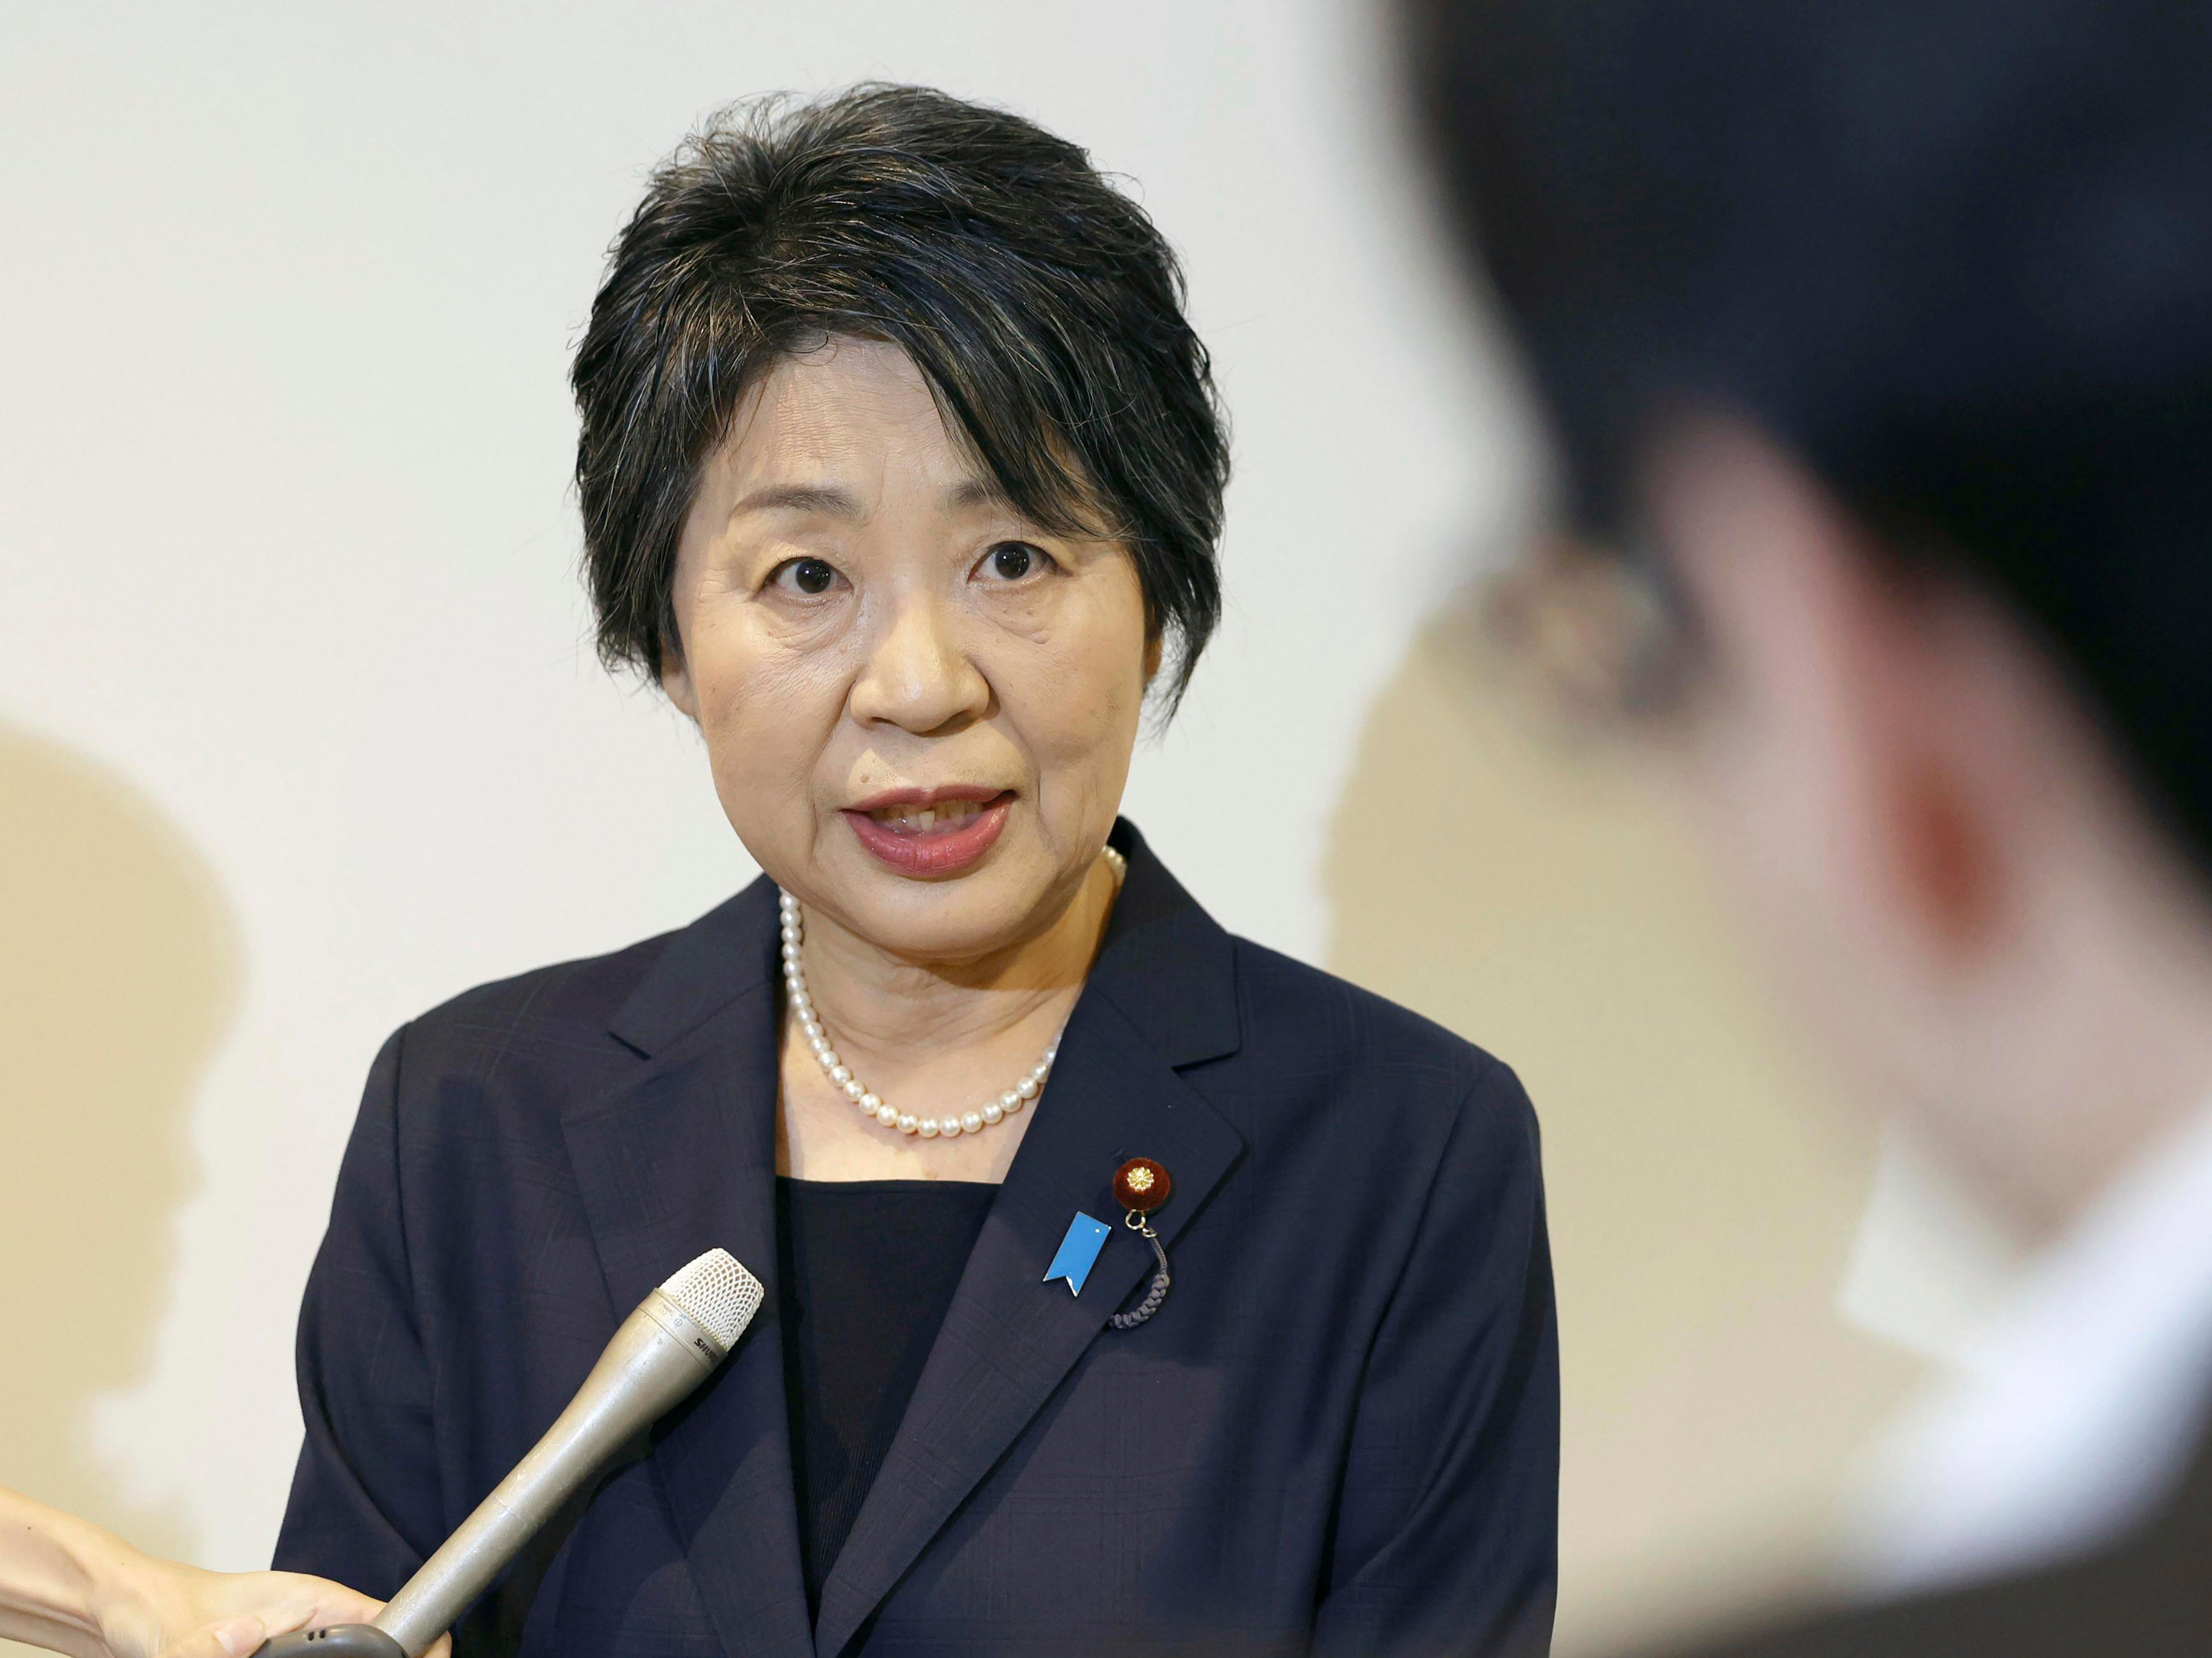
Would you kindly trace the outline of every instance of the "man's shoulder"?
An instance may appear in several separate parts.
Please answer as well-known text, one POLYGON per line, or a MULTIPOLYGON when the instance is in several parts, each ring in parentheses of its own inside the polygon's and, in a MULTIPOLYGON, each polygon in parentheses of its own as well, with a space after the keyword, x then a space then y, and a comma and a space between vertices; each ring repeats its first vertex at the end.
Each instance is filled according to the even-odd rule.
POLYGON ((2191 1466, 2164 1506, 2136 1530, 2088 1556, 1978 1583, 1923 1593, 1907 1598, 1814 1612, 1712 1642, 1668 1648, 1663 1658, 1859 1658, 1872 1653, 1911 1658, 1989 1654, 2012 1658, 2074 1658, 2084 1654, 2125 1654, 2130 1658, 2176 1658, 2212 1652, 2212 1430, 2201 1435, 2191 1466))

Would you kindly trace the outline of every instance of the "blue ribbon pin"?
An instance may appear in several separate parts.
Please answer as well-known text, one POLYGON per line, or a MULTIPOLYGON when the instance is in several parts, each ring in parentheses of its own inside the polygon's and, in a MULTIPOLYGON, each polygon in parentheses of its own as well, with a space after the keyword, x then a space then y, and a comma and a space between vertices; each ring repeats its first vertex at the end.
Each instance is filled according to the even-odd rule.
POLYGON ((1112 1229, 1109 1225, 1081 1212, 1075 1213, 1042 1281, 1048 1283, 1063 1277, 1068 1283, 1072 1296, 1079 1296, 1112 1229))

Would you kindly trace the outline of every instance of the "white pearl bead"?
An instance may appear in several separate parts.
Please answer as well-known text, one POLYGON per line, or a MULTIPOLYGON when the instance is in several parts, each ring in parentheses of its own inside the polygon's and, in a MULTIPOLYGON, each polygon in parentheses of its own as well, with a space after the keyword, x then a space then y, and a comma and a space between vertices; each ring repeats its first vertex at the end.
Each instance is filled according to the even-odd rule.
POLYGON ((785 893, 779 899, 782 917, 781 948, 788 1006, 809 1048, 823 1072, 866 1115, 903 1133, 927 1138, 957 1138, 998 1124, 1036 1098, 1057 1055, 1057 1041, 1016 1087, 976 1110, 933 1120, 899 1112, 865 1087, 837 1054, 812 1005, 800 957, 802 926, 799 901, 785 893))

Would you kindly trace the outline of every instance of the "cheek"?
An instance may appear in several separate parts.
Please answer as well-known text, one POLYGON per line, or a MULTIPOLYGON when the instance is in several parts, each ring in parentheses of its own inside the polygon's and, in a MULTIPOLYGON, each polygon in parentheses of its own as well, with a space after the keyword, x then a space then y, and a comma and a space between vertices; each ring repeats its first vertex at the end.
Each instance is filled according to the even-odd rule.
POLYGON ((755 849, 781 841, 811 818, 814 778, 838 725, 850 676, 838 652, 797 652, 757 630, 737 625, 708 635, 693 651, 692 674, 699 701, 700 723, 718 793, 739 837, 755 849))
POLYGON ((1001 689, 1002 701, 1041 762, 1048 759, 1065 764, 1122 764, 1141 717, 1145 683, 1142 624, 1130 625, 1116 607, 1095 607, 1092 612, 1043 632, 1012 667, 1001 689))
POLYGON ((989 671, 1004 719, 1036 776, 1041 826, 1054 844, 1071 847, 1098 838, 1118 809, 1142 714, 1146 683, 1141 605, 1115 592, 1104 602, 1073 607, 1012 645, 989 671))

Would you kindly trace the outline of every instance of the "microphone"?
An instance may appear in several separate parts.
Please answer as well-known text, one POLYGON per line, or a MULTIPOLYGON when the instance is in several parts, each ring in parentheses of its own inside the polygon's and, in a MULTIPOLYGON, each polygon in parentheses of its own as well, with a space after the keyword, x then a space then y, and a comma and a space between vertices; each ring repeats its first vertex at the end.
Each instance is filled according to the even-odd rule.
POLYGON ((757 1311, 764 1295, 759 1281, 728 1253, 717 1248, 701 1254, 654 1290, 622 1325, 572 1400, 532 1448, 368 1625, 341 1625, 281 1636, 259 1648, 255 1658, 418 1658, 482 1593, 561 1505, 630 1439, 690 1394, 722 1362, 757 1311))

